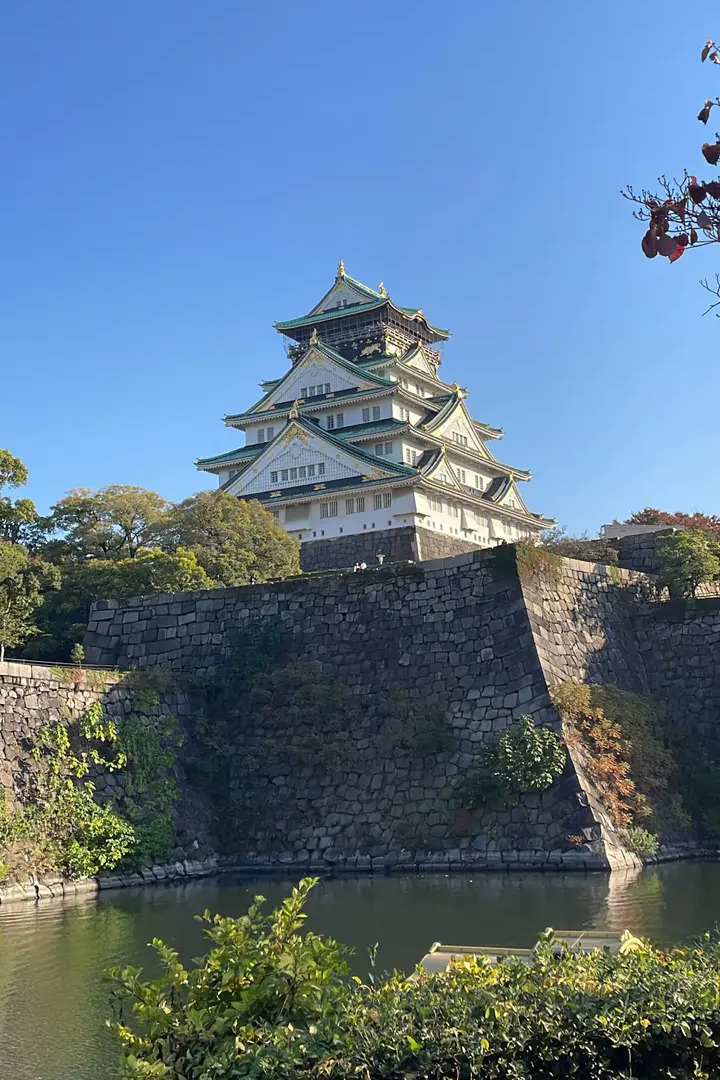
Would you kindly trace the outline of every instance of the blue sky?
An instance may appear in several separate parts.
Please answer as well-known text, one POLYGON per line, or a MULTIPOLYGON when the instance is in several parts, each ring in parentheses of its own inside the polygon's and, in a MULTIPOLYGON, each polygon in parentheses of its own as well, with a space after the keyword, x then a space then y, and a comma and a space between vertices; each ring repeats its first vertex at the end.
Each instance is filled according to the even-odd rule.
POLYGON ((690 165, 708 178, 698 150, 705 132, 694 118, 703 100, 720 92, 720 71, 698 61, 703 41, 720 30, 707 5, 679 10, 665 0, 542 0, 396 1, 379 6, 305 1, 161 0, 100 4, 95 0, 36 0, 4 7, 0 20, 0 207, 0 440, 31 467, 28 492, 44 510, 70 487, 125 483, 144 485, 176 500, 214 481, 193 469, 194 458, 231 449, 239 440, 221 424, 222 413, 240 411, 259 395, 257 382, 283 373, 286 357, 271 323, 305 313, 330 285, 340 256, 353 276, 374 285, 381 279, 399 304, 421 306, 431 320, 454 331, 445 353, 444 376, 469 387, 474 416, 506 430, 504 442, 492 446, 502 461, 533 470, 533 482, 522 487, 529 504, 579 532, 644 506, 718 511, 720 323, 708 315, 698 280, 720 268, 720 251, 693 252, 674 265, 642 258, 640 229, 618 191, 690 165))

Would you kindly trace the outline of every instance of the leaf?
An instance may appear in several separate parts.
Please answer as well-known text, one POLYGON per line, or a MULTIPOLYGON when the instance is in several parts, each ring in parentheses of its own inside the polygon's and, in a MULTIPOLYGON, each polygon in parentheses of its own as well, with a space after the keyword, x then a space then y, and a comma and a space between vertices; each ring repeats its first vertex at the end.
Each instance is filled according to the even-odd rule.
POLYGON ((670 264, 678 260, 684 253, 685 247, 681 245, 678 245, 673 253, 668 257, 670 264))
POLYGON ((710 60, 714 63, 716 64, 720 64, 720 57, 717 52, 713 52, 710 56, 710 60))
POLYGON ((677 240, 674 236, 664 235, 656 239, 656 245, 657 253, 662 256, 669 257, 674 253, 678 245, 677 240))
POLYGON ((690 236, 690 241, 691 245, 697 243, 698 239, 698 234, 695 229, 691 229, 690 236))
POLYGON ((713 223, 710 217, 705 211, 701 211, 697 217, 697 222, 700 227, 704 229, 712 228, 713 223))
POLYGON ((418 1053, 422 1049, 421 1044, 414 1039, 411 1035, 407 1034, 406 1037, 408 1044, 410 1048, 413 1053, 418 1053))
MULTIPOLYGON (((717 165, 720 158, 720 141, 713 144, 706 143, 702 146, 701 151, 706 161, 712 165, 717 165)), ((690 190, 692 196, 692 185, 690 190)))
POLYGON ((689 241, 688 233, 683 233, 676 237, 678 245, 684 248, 688 245, 689 241))
POLYGON ((709 38, 701 52, 701 62, 705 62, 711 49, 714 47, 714 42, 709 38))
POLYGON ((674 203, 672 207, 673 211, 683 223, 685 222, 686 210, 686 199, 681 199, 674 203))
POLYGON ((706 124, 710 116, 711 110, 714 103, 710 100, 706 100, 703 106, 698 114, 697 119, 703 123, 706 124))
MULTIPOLYGON (((696 182, 690 184, 688 188, 688 193, 695 204, 700 204, 706 198, 706 191, 704 185, 696 182)), ((718 148, 718 156, 720 156, 720 145, 718 148)))
POLYGON ((712 196, 713 198, 720 199, 720 182, 716 181, 712 181, 705 184, 705 188, 708 194, 712 196))

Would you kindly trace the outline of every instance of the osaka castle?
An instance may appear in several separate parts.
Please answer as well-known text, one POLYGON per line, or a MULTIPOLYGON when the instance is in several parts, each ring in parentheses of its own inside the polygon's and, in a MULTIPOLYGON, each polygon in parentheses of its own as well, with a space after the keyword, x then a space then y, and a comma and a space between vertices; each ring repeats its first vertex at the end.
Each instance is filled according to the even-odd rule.
POLYGON ((245 443, 234 450, 196 461, 199 469, 216 474, 221 488, 243 500, 257 499, 289 533, 301 540, 301 563, 307 570, 376 562, 444 557, 480 547, 535 537, 554 522, 528 509, 518 487, 531 473, 500 462, 488 447, 502 437, 502 430, 471 418, 465 389, 441 376, 442 352, 450 332, 432 325, 421 308, 399 306, 381 284, 375 290, 348 276, 341 261, 331 287, 307 314, 274 325, 285 340, 289 367, 281 377, 261 382, 262 397, 246 411, 224 416, 225 425, 245 433, 245 443))

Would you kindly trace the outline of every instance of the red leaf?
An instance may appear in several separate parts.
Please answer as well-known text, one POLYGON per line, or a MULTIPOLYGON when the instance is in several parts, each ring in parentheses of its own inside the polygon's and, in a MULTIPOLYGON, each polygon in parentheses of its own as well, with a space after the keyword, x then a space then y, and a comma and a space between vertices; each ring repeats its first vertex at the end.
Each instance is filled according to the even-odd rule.
POLYGON ((706 60, 711 48, 715 45, 712 39, 708 39, 702 51, 701 56, 701 62, 704 62, 706 60))
POLYGON ((712 165, 717 165, 720 158, 720 142, 716 142, 715 144, 704 143, 702 147, 701 151, 706 161, 712 165))
POLYGON ((713 52, 710 56, 710 60, 714 63, 716 64, 720 64, 720 57, 717 52, 713 52))
MULTIPOLYGON (((688 190, 689 194, 694 203, 699 204, 706 198, 706 191, 704 185, 695 183, 690 183, 688 190)), ((719 151, 720 153, 720 146, 719 151)))
POLYGON ((684 246, 678 245, 673 253, 669 257, 669 262, 673 263, 683 255, 685 249, 684 246))
POLYGON ((710 116, 711 110, 714 103, 710 100, 706 100, 703 107, 698 114, 697 119, 705 124, 706 124, 710 116))
POLYGON ((698 234, 696 230, 692 229, 690 233, 690 241, 691 245, 697 243, 698 239, 698 234))
POLYGON ((696 220, 698 225, 703 229, 707 229, 712 228, 713 224, 711 219, 705 211, 701 211, 698 215, 696 220))
POLYGON ((686 214, 686 200, 682 199, 677 202, 673 205, 673 210, 680 220, 684 223, 686 214))
POLYGON ((705 184, 705 188, 708 194, 712 196, 713 198, 720 199, 720 182, 713 181, 705 184))
POLYGON ((648 230, 642 240, 642 249, 647 258, 654 258, 657 254, 657 246, 656 239, 651 230, 648 230))
POLYGON ((656 243, 657 252, 662 256, 668 257, 672 255, 678 246, 677 239, 672 236, 665 235, 657 238, 656 243))
POLYGON ((683 248, 687 246, 689 242, 688 234, 684 233, 677 236, 677 242, 679 246, 683 247, 683 248))

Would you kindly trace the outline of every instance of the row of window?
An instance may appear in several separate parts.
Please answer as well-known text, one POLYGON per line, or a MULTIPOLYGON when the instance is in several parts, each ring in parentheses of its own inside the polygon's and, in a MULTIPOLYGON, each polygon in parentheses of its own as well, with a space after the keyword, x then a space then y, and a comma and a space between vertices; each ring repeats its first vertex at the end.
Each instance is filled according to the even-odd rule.
POLYGON ((300 397, 305 398, 312 397, 330 393, 331 387, 329 383, 323 383, 300 388, 300 397))
POLYGON ((270 476, 271 484, 276 484, 282 482, 310 479, 317 477, 323 477, 325 474, 325 463, 321 462, 320 463, 275 471, 271 471, 270 476))
POLYGON ((262 443, 271 441, 274 437, 275 431, 273 425, 266 428, 261 428, 257 430, 257 442, 262 443))
POLYGON ((344 427, 344 413, 337 413, 337 414, 326 416, 326 427, 328 430, 332 430, 336 428, 340 428, 344 427))
POLYGON ((455 431, 452 432, 452 437, 455 443, 463 447, 468 447, 468 440, 467 436, 455 431))
POLYGON ((373 409, 367 408, 362 409, 362 422, 366 423, 370 422, 372 416, 372 421, 376 421, 381 419, 381 406, 375 406, 371 408, 373 409))
POLYGON ((394 452, 394 442, 385 442, 381 443, 375 444, 374 449, 375 456, 381 457, 382 456, 392 456, 394 452))
MULTIPOLYGON (((361 513, 365 511, 365 496, 359 496, 354 498, 349 498, 345 500, 345 514, 361 513)), ((392 492, 382 492, 374 495, 373 500, 373 506, 374 510, 387 509, 392 506, 392 492)), ((321 504, 320 511, 320 516, 324 519, 338 516, 338 501, 333 501, 321 504)))
POLYGON ((427 498, 430 509, 438 513, 446 512, 449 516, 458 517, 459 515, 459 509, 456 504, 448 503, 446 504, 440 499, 431 496, 427 498))
POLYGON ((406 446, 404 449, 405 462, 410 465, 414 466, 417 462, 421 456, 421 452, 412 449, 406 446))

